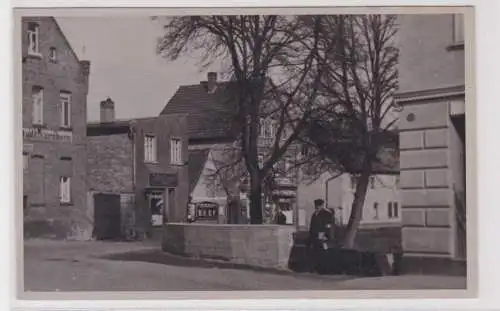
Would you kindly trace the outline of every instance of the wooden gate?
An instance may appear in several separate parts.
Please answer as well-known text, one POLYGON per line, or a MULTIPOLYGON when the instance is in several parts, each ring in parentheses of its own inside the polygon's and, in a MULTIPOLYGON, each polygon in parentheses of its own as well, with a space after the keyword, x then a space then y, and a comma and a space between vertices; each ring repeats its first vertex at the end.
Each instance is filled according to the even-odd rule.
POLYGON ((97 240, 116 240, 122 238, 121 229, 120 197, 120 194, 108 194, 101 193, 97 194, 94 194, 94 235, 97 240))

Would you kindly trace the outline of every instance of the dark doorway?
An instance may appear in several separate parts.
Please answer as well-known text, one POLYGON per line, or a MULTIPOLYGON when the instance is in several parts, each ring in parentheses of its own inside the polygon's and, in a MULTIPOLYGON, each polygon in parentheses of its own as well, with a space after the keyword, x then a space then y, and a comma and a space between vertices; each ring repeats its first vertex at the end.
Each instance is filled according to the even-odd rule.
POLYGON ((177 217, 178 217, 177 214, 175 188, 168 188, 167 193, 167 203, 164 215, 165 216, 164 223, 170 222, 172 218, 177 217))
POLYGON ((94 194, 94 235, 97 240, 116 240, 121 238, 121 226, 120 203, 120 194, 101 194, 94 194))
POLYGON ((452 117, 452 122, 455 130, 460 142, 454 151, 458 156, 459 160, 455 169, 455 173, 460 175, 456 183, 462 183, 458 187, 454 187, 454 191, 456 224, 456 256, 461 259, 465 259, 467 254, 466 233, 467 226, 466 225, 466 178, 466 131, 465 116, 463 115, 452 117))

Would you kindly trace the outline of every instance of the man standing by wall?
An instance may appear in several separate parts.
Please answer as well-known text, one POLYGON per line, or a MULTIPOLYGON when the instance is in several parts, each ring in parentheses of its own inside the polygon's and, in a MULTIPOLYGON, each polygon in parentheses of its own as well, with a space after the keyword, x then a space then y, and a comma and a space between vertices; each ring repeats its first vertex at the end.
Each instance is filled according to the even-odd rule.
POLYGON ((312 216, 309 229, 308 246, 311 270, 320 272, 325 268, 321 260, 328 248, 327 242, 333 240, 333 225, 334 225, 332 212, 326 208, 322 199, 316 199, 314 202, 315 211, 312 216))

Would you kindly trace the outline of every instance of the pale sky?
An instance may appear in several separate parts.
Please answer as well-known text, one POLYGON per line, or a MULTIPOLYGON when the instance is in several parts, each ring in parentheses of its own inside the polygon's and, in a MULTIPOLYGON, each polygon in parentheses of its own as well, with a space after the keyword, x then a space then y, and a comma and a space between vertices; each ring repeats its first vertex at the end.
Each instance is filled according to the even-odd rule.
POLYGON ((89 60, 91 64, 90 84, 88 98, 88 120, 99 120, 99 102, 110 96, 115 103, 116 119, 153 116, 158 115, 168 100, 180 85, 187 84, 194 84, 206 79, 206 71, 219 71, 220 67, 213 66, 203 71, 197 64, 197 59, 187 56, 175 62, 170 62, 156 54, 155 50, 157 37, 162 33, 161 25, 147 17, 57 17, 56 19, 75 52, 81 60, 89 60))

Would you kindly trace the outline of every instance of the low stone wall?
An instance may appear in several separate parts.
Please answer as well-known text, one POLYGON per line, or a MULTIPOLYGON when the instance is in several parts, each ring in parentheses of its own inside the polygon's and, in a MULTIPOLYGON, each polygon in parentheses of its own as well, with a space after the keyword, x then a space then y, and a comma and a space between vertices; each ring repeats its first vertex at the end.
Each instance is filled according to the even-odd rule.
POLYGON ((167 252, 199 258, 216 259, 252 266, 283 269, 288 267, 288 262, 293 243, 294 227, 274 225, 241 225, 233 224, 171 223, 164 226, 162 241, 162 249, 167 252))

